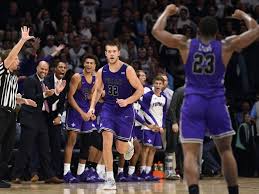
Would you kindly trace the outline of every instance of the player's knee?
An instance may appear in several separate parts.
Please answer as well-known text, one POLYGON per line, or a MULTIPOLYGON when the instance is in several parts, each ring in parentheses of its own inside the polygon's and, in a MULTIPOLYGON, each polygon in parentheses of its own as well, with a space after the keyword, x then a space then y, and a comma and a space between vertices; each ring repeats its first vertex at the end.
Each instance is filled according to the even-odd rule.
POLYGON ((103 150, 111 150, 112 146, 112 141, 108 140, 104 138, 103 139, 103 150))
POLYGON ((128 143, 127 142, 123 142, 117 141, 116 144, 116 150, 121 154, 123 154, 127 152, 128 148, 128 143))
POLYGON ((116 149, 120 154, 123 154, 127 152, 128 148, 126 147, 117 146, 116 149))
POLYGON ((113 136, 112 132, 107 131, 103 131, 102 134, 103 139, 105 140, 112 141, 113 140, 113 136))
POLYGON ((218 150, 221 155, 223 155, 223 154, 231 151, 232 149, 231 150, 231 145, 223 144, 219 146, 218 145, 218 150))
POLYGON ((144 153, 148 153, 150 149, 150 146, 145 146, 145 144, 142 148, 142 152, 144 153))
POLYGON ((134 142, 134 152, 137 154, 140 154, 141 150, 141 146, 139 142, 135 142, 137 143, 134 142))
POLYGON ((152 147, 151 146, 149 151, 152 155, 153 154, 156 152, 156 148, 152 147))
POLYGON ((68 136, 67 145, 69 147, 74 147, 76 143, 76 137, 70 136, 68 136))
POLYGON ((216 145, 220 154, 222 154, 226 152, 228 152, 232 150, 231 145, 231 137, 226 137, 226 138, 215 140, 216 145))

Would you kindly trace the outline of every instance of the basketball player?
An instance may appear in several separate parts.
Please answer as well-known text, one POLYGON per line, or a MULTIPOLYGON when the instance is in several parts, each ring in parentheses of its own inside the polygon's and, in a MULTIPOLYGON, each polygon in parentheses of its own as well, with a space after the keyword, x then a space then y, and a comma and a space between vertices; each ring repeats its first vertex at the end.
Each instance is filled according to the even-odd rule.
POLYGON ((189 194, 199 194, 198 180, 199 176, 198 165, 198 159, 200 147, 204 139, 205 129, 209 129, 208 131, 213 138, 221 157, 225 177, 228 187, 229 194, 238 194, 237 167, 232 151, 231 146, 232 137, 235 133, 232 127, 229 114, 227 110, 224 94, 224 76, 227 65, 234 51, 246 47, 255 41, 259 36, 259 27, 250 16, 240 10, 236 10, 232 17, 239 19, 243 19, 248 26, 255 26, 247 31, 239 35, 235 35, 227 38, 221 41, 215 39, 218 30, 218 26, 214 17, 206 17, 202 18, 199 27, 199 35, 197 39, 188 39, 182 35, 169 33, 165 29, 167 18, 177 13, 178 8, 173 4, 167 6, 154 25, 152 32, 155 38, 165 45, 171 48, 178 48, 185 66, 186 80, 185 97, 181 111, 180 128, 180 135, 183 146, 184 158, 184 171, 189 190, 189 194))
MULTIPOLYGON (((163 93, 162 94, 162 90, 164 85, 164 80, 162 76, 156 76, 153 82, 153 87, 155 88, 151 91, 144 94, 141 104, 142 109, 145 107, 152 115, 155 119, 159 128, 161 128, 161 132, 162 132, 164 127, 165 127, 165 121, 166 109, 167 99, 163 93)), ((160 179, 158 178, 153 176, 152 173, 152 166, 155 154, 157 149, 162 149, 162 137, 160 131, 154 131, 149 128, 144 126, 143 129, 143 150, 141 158, 141 177, 145 179, 147 181, 155 181, 160 179)))
POLYGON ((67 119, 66 123, 68 131, 68 138, 65 150, 64 167, 64 181, 67 183, 76 183, 80 181, 83 181, 87 178, 84 176, 79 176, 84 173, 85 167, 85 163, 79 164, 78 167, 78 173, 77 171, 78 178, 75 178, 72 174, 70 168, 72 154, 73 148, 76 142, 78 132, 79 133, 86 133, 88 134, 92 132, 96 129, 91 120, 92 115, 88 112, 90 105, 89 101, 95 81, 95 77, 93 74, 96 62, 96 58, 91 55, 85 56, 84 65, 84 69, 82 73, 78 73, 74 74, 72 78, 70 83, 70 87, 68 95, 68 101, 71 107, 69 107, 67 115, 67 119))
POLYGON ((94 113, 95 106, 104 89, 105 91, 104 103, 102 107, 100 129, 102 131, 103 141, 103 157, 106 168, 106 178, 105 183, 102 189, 115 190, 116 188, 113 171, 113 158, 112 153, 113 137, 116 137, 116 149, 120 154, 124 154, 124 158, 127 160, 131 159, 134 153, 133 143, 131 141, 132 131, 134 123, 134 112, 132 104, 142 96, 144 91, 143 87, 138 78, 134 69, 123 62, 119 60, 120 52, 120 45, 115 42, 108 42, 105 47, 105 54, 109 63, 106 65, 97 72, 96 87, 93 95, 89 112, 94 113))

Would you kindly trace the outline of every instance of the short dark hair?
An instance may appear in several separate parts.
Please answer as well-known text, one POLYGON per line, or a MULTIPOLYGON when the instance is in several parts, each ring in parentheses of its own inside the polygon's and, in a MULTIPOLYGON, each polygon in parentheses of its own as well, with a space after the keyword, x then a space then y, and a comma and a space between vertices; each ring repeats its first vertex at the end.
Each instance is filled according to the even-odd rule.
POLYGON ((144 70, 140 69, 135 71, 137 72, 136 73, 137 77, 139 77, 141 72, 146 74, 144 70))
POLYGON ((99 65, 99 61, 96 55, 90 54, 88 54, 84 56, 83 59, 83 64, 87 58, 90 59, 96 60, 95 61, 96 67, 100 66, 99 65))
POLYGON ((65 62, 61 61, 57 61, 54 65, 55 68, 57 68, 60 63, 64 63, 67 67, 69 65, 65 62))
POLYGON ((116 46, 120 52, 121 47, 120 43, 117 41, 108 41, 105 45, 105 49, 106 51, 106 46, 116 46))
POLYGON ((157 75, 153 80, 153 83, 155 83, 155 81, 162 81, 164 83, 165 80, 164 79, 161 75, 157 75))
POLYGON ((205 16, 207 17, 202 18, 199 24, 199 31, 202 37, 203 36, 207 37, 211 37, 215 36, 218 31, 218 24, 217 20, 213 17, 209 16, 205 16))

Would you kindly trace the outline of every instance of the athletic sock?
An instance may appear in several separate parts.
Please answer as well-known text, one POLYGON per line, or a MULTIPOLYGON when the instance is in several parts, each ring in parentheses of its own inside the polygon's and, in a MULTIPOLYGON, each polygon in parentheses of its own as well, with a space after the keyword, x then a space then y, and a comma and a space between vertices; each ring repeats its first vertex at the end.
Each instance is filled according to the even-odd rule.
POLYGON ((140 173, 145 172, 146 166, 140 166, 140 173))
POLYGON ((85 164, 79 163, 78 166, 77 171, 77 175, 80 175, 84 172, 85 168, 85 164))
POLYGON ((123 173, 123 168, 119 167, 118 168, 118 174, 121 173, 123 173))
POLYGON ((135 166, 129 166, 128 173, 128 175, 132 175, 135 171, 135 166))
POLYGON ((189 189, 189 194, 199 194, 199 189, 198 185, 194 184, 195 185, 191 185, 187 188, 189 189))
POLYGON ((151 166, 146 166, 145 172, 147 173, 145 174, 149 174, 151 171, 151 166))
POLYGON ((64 175, 66 175, 70 170, 70 163, 64 163, 64 175))
POLYGON ((234 186, 229 186, 228 189, 229 194, 239 194, 239 189, 238 185, 234 186))

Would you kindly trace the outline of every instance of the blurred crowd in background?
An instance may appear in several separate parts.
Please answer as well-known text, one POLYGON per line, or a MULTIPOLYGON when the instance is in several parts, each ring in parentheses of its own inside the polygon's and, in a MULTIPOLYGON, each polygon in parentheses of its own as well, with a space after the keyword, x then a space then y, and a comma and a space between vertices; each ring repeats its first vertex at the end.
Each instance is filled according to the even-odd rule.
MULTIPOLYGON (((183 34, 189 38, 195 38, 198 32, 197 26, 201 18, 208 15, 216 17, 219 24, 218 40, 226 37, 246 31, 245 23, 231 18, 233 11, 238 8, 250 14, 259 22, 259 0, 253 0, 145 0, 30 0, 2 1, 0 8, 0 52, 3 58, 5 51, 12 48, 19 39, 20 27, 25 25, 30 27, 30 33, 39 39, 26 43, 19 57, 21 61, 19 72, 19 92, 23 94, 23 80, 36 72, 37 60, 51 56, 50 65, 50 73, 56 63, 61 61, 67 63, 70 70, 66 73, 68 78, 75 72, 79 72, 83 69, 82 59, 87 54, 93 54, 97 56, 100 62, 97 69, 106 64, 106 58, 104 52, 104 45, 109 40, 117 40, 121 45, 121 60, 131 65, 137 70, 144 70, 147 76, 147 81, 151 84, 154 77, 159 73, 167 73, 169 86, 173 91, 184 85, 184 70, 178 49, 164 47, 152 37, 151 32, 152 26, 167 4, 173 3, 180 7, 179 14, 169 18, 167 25, 167 31, 183 34)), ((259 149, 257 144, 259 136, 259 121, 257 126, 256 121, 259 116, 259 103, 256 102, 259 98, 259 62, 258 58, 259 40, 247 48, 234 53, 227 70, 225 80, 226 94, 233 125, 238 137, 234 139, 233 143, 239 166, 251 168, 241 172, 245 176, 254 176, 255 169, 259 167, 255 162, 256 153, 259 149), (249 167, 244 161, 251 163, 249 167), (239 143, 245 146, 241 148, 239 143)))

